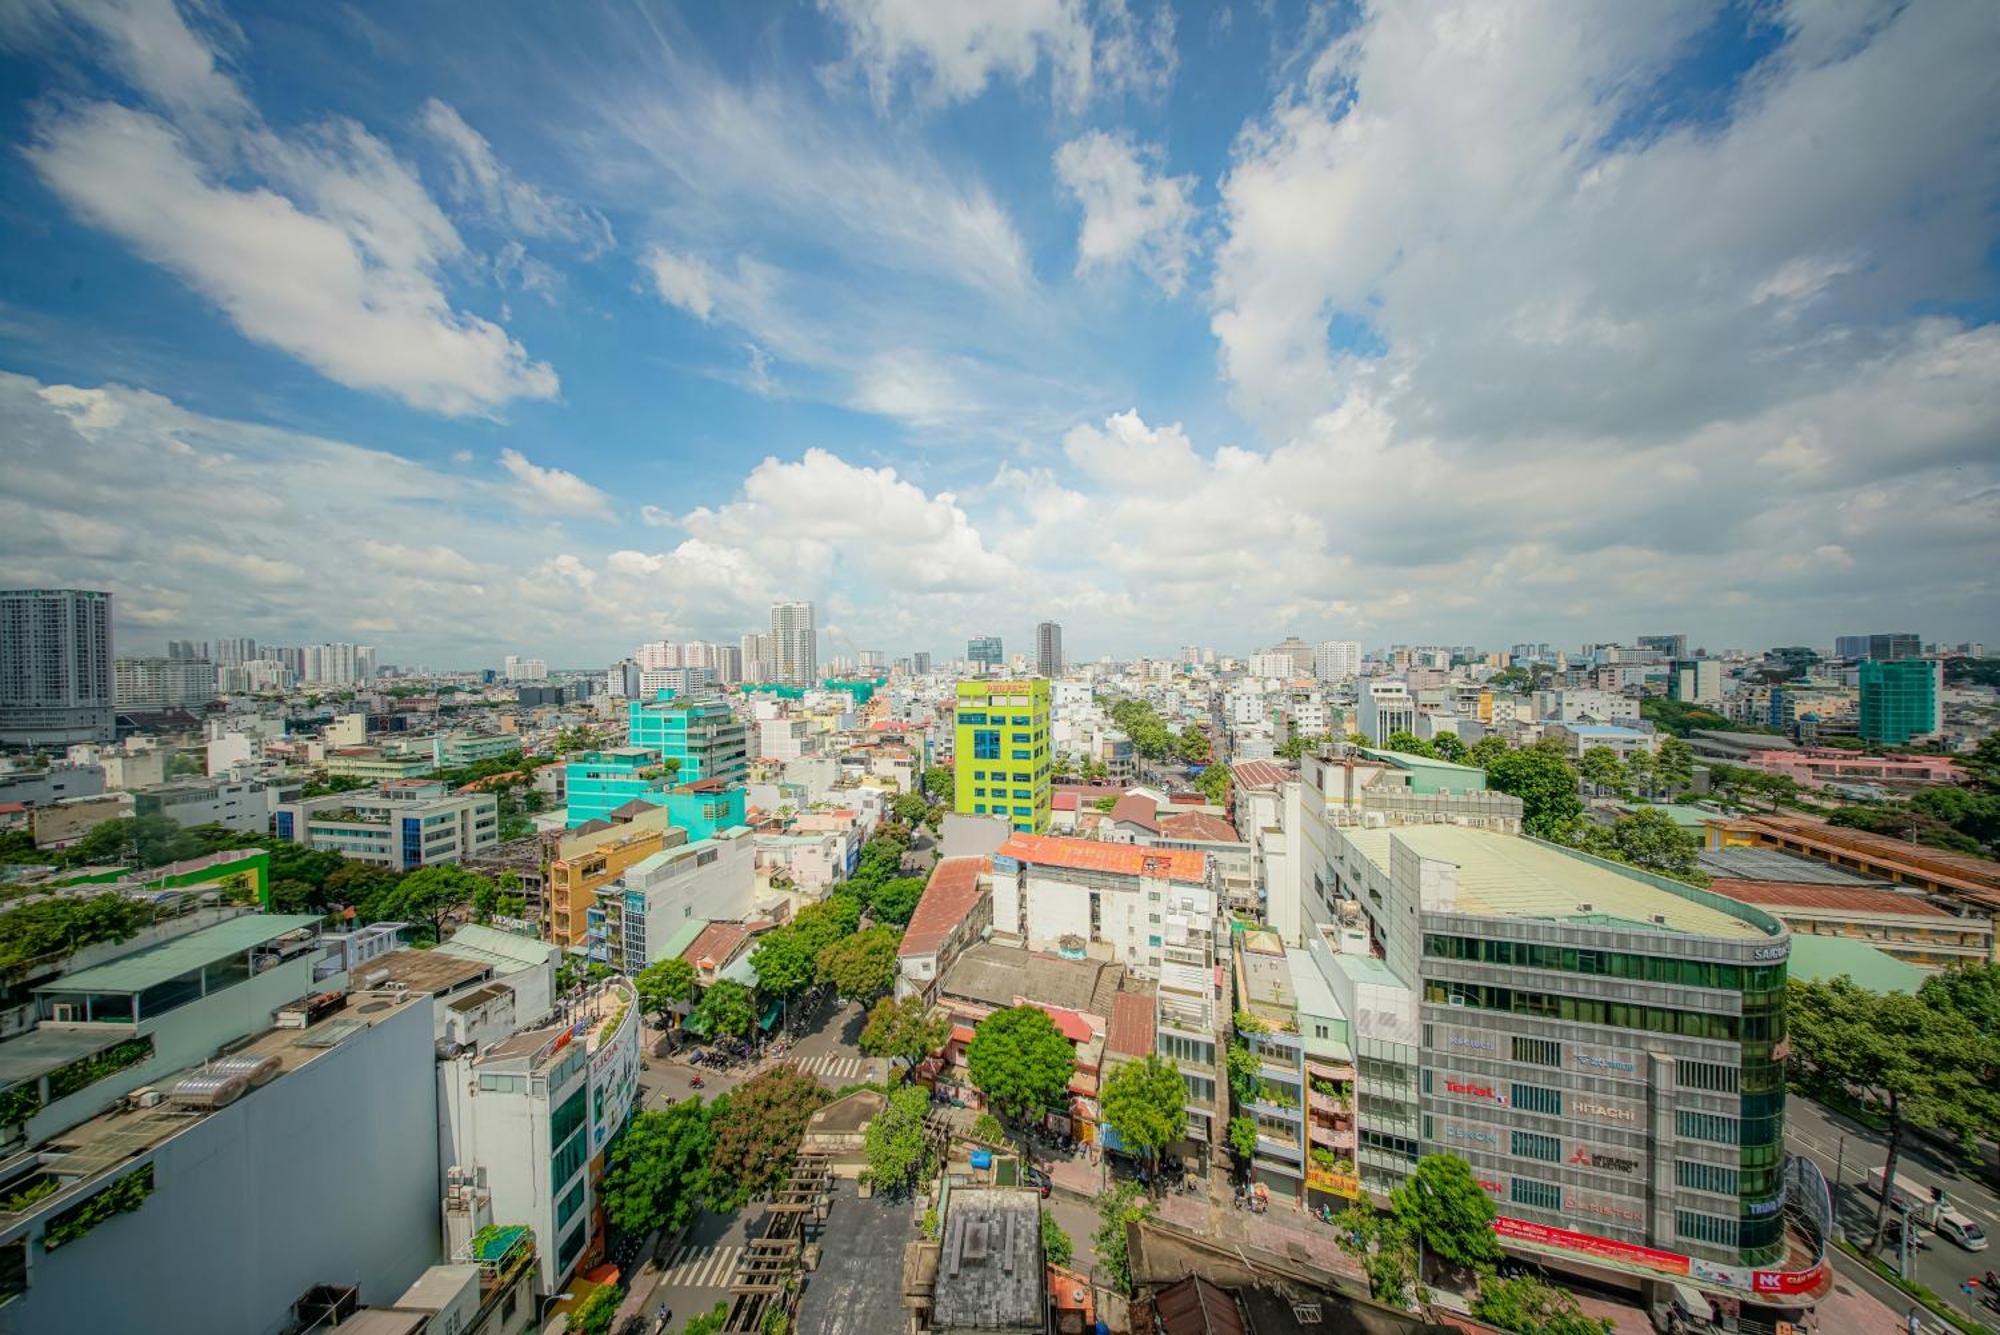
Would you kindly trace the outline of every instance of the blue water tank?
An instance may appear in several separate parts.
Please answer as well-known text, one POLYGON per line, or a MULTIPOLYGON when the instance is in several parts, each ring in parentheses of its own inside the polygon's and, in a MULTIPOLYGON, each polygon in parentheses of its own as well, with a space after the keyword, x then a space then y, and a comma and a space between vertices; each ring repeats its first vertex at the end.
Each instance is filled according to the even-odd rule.
POLYGON ((992 1150, 984 1148, 978 1148, 971 1151, 970 1156, 970 1164, 972 1168, 980 1170, 990 1169, 992 1162, 992 1150))

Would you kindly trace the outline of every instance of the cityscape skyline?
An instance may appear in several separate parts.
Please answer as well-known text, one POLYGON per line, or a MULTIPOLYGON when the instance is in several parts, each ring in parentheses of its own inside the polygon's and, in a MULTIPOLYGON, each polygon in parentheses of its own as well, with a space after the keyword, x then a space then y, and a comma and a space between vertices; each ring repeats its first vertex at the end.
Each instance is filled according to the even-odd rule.
POLYGON ((1601 10, 1580 39, 1565 20, 1525 13, 1427 61, 1423 26, 1386 11, 1336 21, 1283 9, 1219 18, 1030 10, 959 48, 844 4, 749 15, 514 15, 472 34, 399 15, 392 55, 336 10, 285 21, 160 4, 143 11, 182 62, 147 60, 137 11, 49 4, 5 28, 0 182, 37 215, 0 257, 14 318, 0 328, 0 425, 11 481, 0 547, 12 584, 113 589, 134 630, 388 643, 399 658, 443 659, 448 648, 598 659, 632 642, 738 636, 784 598, 814 601, 822 629, 862 643, 962 643, 1007 607, 1079 627, 1076 652, 1129 654, 1174 637, 1235 644, 1291 630, 1366 639, 1587 639, 1614 624, 1697 624, 1709 644, 1809 641, 1834 622, 1917 621, 1940 640, 2000 640, 1995 293, 1990 209, 2000 174, 1978 116, 1991 46, 1974 7, 1918 6, 1849 32, 1830 14, 1601 10), (245 284, 245 252, 294 275, 286 294, 245 284), (1849 123, 1857 107, 1894 104, 1889 121, 1849 123), (1843 146, 1837 173, 1799 144, 1843 146))

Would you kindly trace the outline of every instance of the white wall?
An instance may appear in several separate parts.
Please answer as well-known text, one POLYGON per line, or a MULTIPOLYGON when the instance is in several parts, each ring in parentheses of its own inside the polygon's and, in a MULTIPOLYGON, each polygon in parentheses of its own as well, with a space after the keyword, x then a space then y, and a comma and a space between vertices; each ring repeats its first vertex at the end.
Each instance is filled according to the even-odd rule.
POLYGON ((439 1256, 441 1234, 430 1007, 415 1004, 352 1036, 304 1066, 203 1119, 134 1164, 155 1163, 155 1190, 136 1211, 114 1217, 55 1253, 30 1244, 30 1289, 0 1312, 0 1335, 98 1335, 142 1330, 151 1335, 276 1335, 290 1326, 290 1304, 318 1282, 359 1282, 364 1303, 389 1305, 439 1256))

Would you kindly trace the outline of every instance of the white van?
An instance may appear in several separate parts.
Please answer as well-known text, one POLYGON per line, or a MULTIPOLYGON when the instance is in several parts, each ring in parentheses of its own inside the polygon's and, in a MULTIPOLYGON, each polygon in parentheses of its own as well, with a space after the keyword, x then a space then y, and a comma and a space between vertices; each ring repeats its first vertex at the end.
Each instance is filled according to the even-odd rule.
POLYGON ((1981 1251, 1987 1248, 1988 1240, 1979 1224, 1965 1215, 1949 1210, 1942 1211, 1934 1225, 1935 1231, 1942 1237, 1969 1251, 1981 1251))

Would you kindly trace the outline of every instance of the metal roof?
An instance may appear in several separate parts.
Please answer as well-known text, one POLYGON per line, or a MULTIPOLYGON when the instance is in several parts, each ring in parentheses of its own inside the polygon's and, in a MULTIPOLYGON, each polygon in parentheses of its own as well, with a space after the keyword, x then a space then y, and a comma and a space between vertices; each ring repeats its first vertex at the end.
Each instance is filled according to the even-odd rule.
POLYGON ((556 948, 549 943, 478 924, 465 924, 436 949, 463 959, 492 964, 506 972, 546 964, 556 948))
POLYGON ((0 1090, 31 1081, 71 1063, 109 1048, 130 1037, 129 1033, 52 1028, 37 1028, 22 1036, 0 1044, 0 1090))
POLYGON ((1870 991, 1914 994, 1927 976, 1925 971, 1916 966, 1890 956, 1864 941, 1853 938, 1794 933, 1787 976, 1802 981, 1827 981, 1842 975, 1850 977, 1857 985, 1870 991))
POLYGON ((95 967, 66 975, 36 992, 136 993, 199 968, 231 958, 293 931, 312 927, 321 920, 314 914, 251 914, 225 921, 95 967))
POLYGON ((1716 877, 1747 881, 1762 881, 1856 887, 1882 885, 1881 880, 1773 848, 1753 847, 1733 847, 1703 852, 1697 856, 1701 869, 1716 877))
POLYGON ((1455 903, 1424 903, 1425 911, 1454 911, 1481 916, 1532 918, 1669 931, 1724 938, 1762 937, 1768 934, 1751 919, 1761 915, 1746 906, 1739 915, 1728 910, 1729 900, 1690 888, 1683 895, 1643 877, 1526 837, 1444 824, 1343 831, 1343 837, 1387 875, 1392 840, 1399 841, 1419 856, 1457 866, 1455 903))

